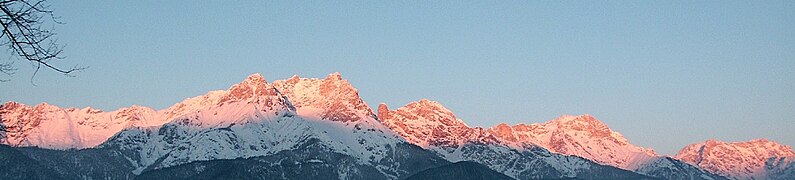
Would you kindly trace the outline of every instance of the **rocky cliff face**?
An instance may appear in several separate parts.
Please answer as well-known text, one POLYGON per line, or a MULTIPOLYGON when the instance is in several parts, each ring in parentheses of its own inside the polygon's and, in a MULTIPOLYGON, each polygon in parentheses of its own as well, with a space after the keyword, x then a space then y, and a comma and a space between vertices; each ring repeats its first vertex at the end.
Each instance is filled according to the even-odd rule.
MULTIPOLYGON (((689 145, 682 149, 675 157, 676 158, 714 173, 735 179, 773 179, 786 174, 785 172, 792 167, 791 159, 795 158, 795 152, 792 147, 780 144, 764 139, 757 139, 746 142, 724 142, 716 140, 709 140, 705 142, 689 145)), ((792 175, 787 178, 795 178, 792 175)))
MULTIPOLYGON (((115 149, 121 152, 136 165, 135 174, 184 165, 194 162, 261 157, 270 157, 286 151, 305 153, 301 156, 312 156, 312 154, 336 154, 351 160, 351 165, 338 168, 353 168, 370 167, 384 177, 395 179, 419 170, 448 162, 419 148, 408 143, 378 122, 372 112, 358 96, 357 91, 346 81, 339 79, 338 74, 333 74, 325 79, 304 79, 295 77, 290 80, 269 84, 260 75, 252 75, 242 82, 232 86, 217 98, 218 102, 178 117, 161 126, 128 128, 120 132, 98 148, 115 149), (423 158, 427 161, 416 166, 407 166, 402 164, 419 161, 417 158, 423 158), (412 153, 417 156, 405 156, 412 153)), ((332 163, 333 159, 327 159, 323 162, 332 163)))
MULTIPOLYGON (((401 178, 427 168, 459 161, 474 161, 513 178, 526 179, 549 178, 617 178, 722 179, 718 174, 737 179, 764 178, 791 178, 795 171, 792 148, 764 140, 741 143, 706 142, 688 146, 674 158, 659 156, 653 150, 633 145, 622 135, 591 115, 565 115, 547 122, 534 124, 499 125, 487 128, 471 127, 440 103, 423 99, 393 110, 381 103, 376 114, 360 97, 358 90, 338 73, 332 73, 323 79, 295 77, 270 83, 260 74, 254 74, 225 90, 218 90, 182 101, 160 111, 138 105, 109 112, 91 108, 62 108, 44 103, 33 106, 10 102, 0 105, 0 143, 16 147, 29 147, 22 154, 60 173, 61 177, 78 177, 82 175, 99 178, 111 171, 120 178, 129 178, 149 172, 171 173, 175 170, 205 167, 214 164, 254 164, 268 168, 275 162, 319 163, 285 171, 315 171, 311 167, 334 167, 339 178, 384 177, 388 179, 401 178), (109 168, 93 163, 92 156, 116 163, 109 168), (61 160, 73 156, 79 159, 64 161, 85 162, 86 166, 62 164, 61 160), (292 159, 278 159, 280 153, 291 154, 292 159), (343 174, 345 169, 361 173, 343 174), (332 161, 345 161, 336 166, 332 161), (39 150, 32 146, 55 150, 39 150)), ((193 176, 216 171, 196 171, 193 176)))
POLYGON ((623 178, 621 169, 628 170, 653 177, 671 179, 722 179, 720 177, 674 159, 657 156, 652 150, 632 145, 620 133, 613 131, 603 123, 590 115, 571 116, 566 115, 545 123, 537 124, 520 124, 512 126, 503 123, 487 129, 469 126, 438 102, 423 99, 419 101, 410 103, 393 111, 384 104, 379 105, 378 115, 381 122, 408 141, 435 152, 453 162, 462 160, 479 162, 514 178, 557 178, 590 177, 589 171, 603 167, 616 167, 620 169, 602 169, 604 174, 617 174, 616 178, 623 178))

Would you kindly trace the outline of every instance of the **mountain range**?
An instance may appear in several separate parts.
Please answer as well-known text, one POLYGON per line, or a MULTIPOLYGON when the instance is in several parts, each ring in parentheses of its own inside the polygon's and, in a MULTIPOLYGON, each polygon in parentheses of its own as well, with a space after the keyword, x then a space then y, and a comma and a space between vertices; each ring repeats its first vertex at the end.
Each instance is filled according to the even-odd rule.
POLYGON ((308 179, 436 179, 440 177, 466 177, 530 179, 795 179, 795 152, 791 147, 763 139, 731 143, 711 140, 686 146, 674 157, 657 155, 653 150, 631 144, 627 139, 591 115, 564 115, 544 123, 507 125, 503 123, 492 127, 471 127, 438 102, 422 99, 393 110, 383 103, 374 110, 359 97, 358 91, 338 73, 333 73, 322 79, 295 77, 270 83, 260 74, 254 74, 225 90, 211 91, 204 95, 190 98, 161 110, 137 106, 107 112, 93 108, 62 108, 45 103, 31 106, 11 101, 0 106, 0 177, 7 179, 308 179))

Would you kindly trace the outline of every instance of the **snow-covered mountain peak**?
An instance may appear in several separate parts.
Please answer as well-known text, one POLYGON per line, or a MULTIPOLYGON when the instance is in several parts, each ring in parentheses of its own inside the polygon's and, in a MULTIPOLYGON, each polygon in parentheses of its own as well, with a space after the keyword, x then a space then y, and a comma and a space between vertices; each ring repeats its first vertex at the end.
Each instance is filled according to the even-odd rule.
MULTIPOLYGON (((512 128, 509 124, 505 123, 500 123, 491 128, 492 129, 496 130, 494 131, 503 132, 512 132, 512 128)), ((524 124, 518 124, 515 126, 524 126, 524 124)))
POLYGON ((711 172, 733 178, 740 179, 767 179, 766 164, 771 158, 791 157, 795 157, 795 152, 792 147, 764 139, 759 139, 743 142, 727 142, 711 139, 704 142, 689 145, 682 149, 675 157, 675 158, 699 167, 711 172))
MULTIPOLYGON (((652 150, 632 145, 618 133, 611 130, 603 123, 590 115, 565 115, 545 123, 508 125, 504 122, 487 129, 476 127, 469 127, 438 102, 427 100, 419 100, 392 111, 384 104, 379 105, 378 114, 382 123, 411 143, 438 153, 450 161, 475 160, 514 177, 520 177, 523 171, 538 168, 538 161, 527 166, 523 165, 511 167, 510 163, 529 163, 524 160, 513 159, 509 152, 534 153, 548 153, 554 155, 542 155, 538 157, 558 158, 578 156, 599 163, 658 177, 674 179, 710 179, 711 175, 676 160, 657 156, 652 150), (495 154, 506 155, 495 159, 495 154), (573 155, 575 156, 563 156, 558 154, 573 155), (484 157, 481 153, 490 155, 484 157)), ((560 164, 558 160, 554 166, 572 174, 580 167, 576 165, 560 164)), ((577 160, 566 160, 567 164, 577 160)))
POLYGON ((116 133, 126 128, 159 126, 181 116, 220 106, 228 106, 224 112, 244 114, 250 111, 275 112, 288 111, 292 109, 287 100, 270 85, 265 80, 260 74, 253 74, 240 83, 234 85, 227 90, 213 91, 201 96, 187 99, 164 110, 158 111, 148 107, 136 105, 108 112, 87 107, 82 109, 72 108, 61 108, 44 102, 31 107, 17 102, 7 102, 0 108, 1 128, 3 134, 0 138, 3 144, 14 146, 35 146, 58 149, 71 148, 84 148, 93 147, 103 142, 116 133), (244 108, 245 104, 251 104, 251 108, 244 108))
MULTIPOLYGON (((254 74, 242 82, 219 94, 211 93, 198 97, 187 99, 164 112, 186 112, 159 127, 145 128, 130 128, 119 133, 101 147, 116 147, 124 149, 145 150, 131 156, 138 159, 136 173, 148 168, 161 168, 201 160, 226 159, 270 155, 286 150, 293 150, 305 143, 317 141, 322 148, 330 151, 354 156, 359 163, 368 164, 380 163, 392 153, 399 144, 405 141, 378 122, 372 111, 359 96, 357 91, 348 81, 332 77, 323 79, 294 77, 284 80, 278 80, 269 84, 254 74), (207 104, 204 106, 194 106, 197 104, 207 104)), ((386 170, 390 167, 374 167, 380 170, 386 170)))
POLYGON ((52 105, 46 102, 42 102, 34 106, 35 109, 44 110, 54 110, 59 109, 59 107, 54 105, 52 105))
POLYGON ((605 124, 591 115, 587 114, 582 115, 564 115, 552 120, 546 123, 553 124, 560 127, 570 128, 572 129, 581 131, 586 130, 595 130, 606 131, 610 129, 605 124))
POLYGON ((408 107, 418 109, 431 109, 438 110, 445 113, 450 114, 452 114, 452 112, 441 104, 441 103, 427 99, 423 98, 418 101, 415 101, 408 104, 405 106, 408 107))
POLYGON ((756 138, 758 139, 753 139, 749 141, 746 143, 744 144, 753 145, 762 146, 766 146, 770 147, 771 146, 782 147, 786 147, 787 145, 780 144, 776 142, 768 140, 769 139, 763 138, 756 138))
POLYGON ((221 105, 225 103, 248 100, 254 101, 258 101, 262 98, 268 99, 277 98, 275 99, 281 98, 279 94, 275 88, 271 85, 266 82, 264 77, 258 73, 250 75, 243 82, 236 84, 229 88, 226 95, 222 96, 219 100, 218 105, 221 105))
POLYGON ((341 73, 337 72, 335 72, 330 74, 324 79, 329 80, 342 80, 341 73))
POLYGON ((625 169, 634 169, 644 160, 657 156, 653 150, 635 146, 631 144, 620 133, 613 131, 602 122, 590 115, 564 115, 560 117, 544 123, 536 124, 519 124, 512 126, 505 124, 500 124, 488 129, 488 132, 497 137, 505 144, 518 149, 531 145, 535 145, 543 147, 553 152, 558 153, 583 157, 597 162, 601 164, 609 165, 625 169))
MULTIPOLYGON (((145 113, 143 112, 149 113, 153 113, 157 111, 153 109, 152 108, 134 105, 133 106, 124 108, 121 108, 115 111, 117 113, 115 113, 117 117, 124 116, 134 116, 138 114, 145 113)), ((91 111, 87 111, 85 112, 91 113, 91 111)))
POLYGON ((310 78, 302 78, 294 76, 286 80, 278 80, 273 83, 275 88, 289 99, 292 104, 299 112, 299 114, 309 115, 308 112, 322 119, 340 122, 351 122, 366 118, 370 118, 374 119, 375 115, 372 110, 360 97, 357 89, 352 86, 347 80, 341 79, 340 73, 332 73, 324 79, 310 78))
MULTIPOLYGON (((627 173, 604 165, 614 166, 647 175, 653 174, 670 179, 690 179, 695 171, 704 172, 677 160, 656 156, 653 151, 632 145, 625 138, 591 115, 565 115, 544 123, 510 125, 502 123, 490 128, 470 127, 439 102, 422 99, 393 110, 383 103, 378 105, 377 114, 362 100, 356 89, 336 71, 323 78, 302 78, 297 75, 270 83, 258 72, 224 90, 211 91, 203 95, 186 99, 160 111, 137 105, 108 112, 88 107, 82 109, 72 108, 63 109, 46 103, 30 106, 15 102, 7 102, 0 106, 0 143, 16 146, 36 146, 55 149, 80 148, 115 149, 134 165, 135 173, 203 160, 246 158, 276 155, 288 151, 298 152, 309 146, 317 152, 332 152, 351 157, 356 163, 373 167, 393 179, 408 172, 399 169, 416 165, 398 159, 415 155, 404 152, 407 142, 432 151, 433 157, 440 156, 450 161, 473 160, 516 178, 558 177, 563 178, 599 172, 627 173)), ((763 146, 767 148, 777 148, 761 138, 749 146, 763 146)), ((792 158, 768 159, 767 163, 784 164, 792 162, 792 158)), ((722 142, 708 141, 709 146, 719 146, 722 142)), ((788 170, 775 166, 767 169, 788 170)))
POLYGON ((19 103, 7 103, 0 107, 1 133, 0 140, 4 144, 15 146, 36 146, 56 149, 81 148, 94 147, 125 127, 159 125, 163 123, 157 116, 157 112, 150 108, 139 106, 121 108, 115 111, 107 112, 87 107, 82 109, 72 108, 62 108, 44 103, 33 106, 29 106, 19 103))
MULTIPOLYGON (((154 112, 157 111, 149 107, 141 106, 137 105, 133 105, 129 107, 124 107, 117 110, 118 114, 132 114, 137 113, 143 111, 150 111, 154 112)), ((85 111, 88 112, 92 112, 90 109, 89 111, 85 111)))
POLYGON ((457 147, 469 141, 476 139, 483 133, 482 129, 471 128, 461 120, 456 118, 453 113, 438 102, 423 99, 408 104, 393 111, 389 110, 385 104, 379 105, 379 118, 383 124, 391 129, 403 137, 408 141, 424 148, 428 148, 432 146, 447 147, 457 147))
POLYGON ((3 110, 16 109, 20 107, 25 106, 24 104, 14 101, 9 101, 1 105, 0 106, 0 110, 3 110))
POLYGON ((795 156, 795 151, 793 151, 792 147, 762 138, 758 138, 760 139, 755 139, 744 142, 726 142, 714 139, 710 139, 702 143, 692 144, 697 146, 702 145, 704 149, 711 150, 714 148, 718 148, 719 149, 723 146, 730 146, 747 149, 756 150, 770 154, 770 156, 776 156, 780 157, 789 156, 795 156))
POLYGON ((15 101, 8 101, 6 102, 1 105, 0 106, 6 107, 7 106, 13 106, 17 104, 21 104, 15 101))
MULTIPOLYGON (((498 137, 506 138, 504 140, 510 141, 512 142, 516 142, 517 140, 515 136, 513 136, 514 131, 513 128, 515 128, 505 123, 499 123, 499 124, 495 126, 488 129, 490 132, 494 133, 498 137)), ((520 125, 516 125, 518 129, 518 127, 524 125, 522 124, 518 124, 520 125)))
POLYGON ((613 131, 605 124, 591 115, 586 114, 577 116, 569 115, 565 115, 553 120, 546 123, 542 126, 554 127, 562 131, 567 133, 571 133, 575 136, 584 135, 590 138, 607 138, 611 140, 620 145, 625 145, 629 144, 628 140, 621 135, 620 133, 613 131))
POLYGON ((461 120, 456 118, 455 114, 440 103, 436 101, 432 101, 427 99, 422 99, 418 101, 412 102, 396 110, 396 113, 402 113, 405 115, 415 115, 421 117, 422 120, 438 123, 445 126, 458 127, 470 127, 461 120))
POLYGON ((553 122, 558 122, 563 123, 575 121, 587 121, 591 122, 594 121, 598 121, 596 118, 589 114, 577 115, 564 114, 559 117, 552 120, 550 121, 553 122))
POLYGON ((100 109, 96 109, 90 106, 88 106, 81 109, 80 109, 73 107, 67 108, 64 110, 71 112, 79 111, 88 114, 95 114, 104 112, 104 111, 100 109))
POLYGON ((539 124, 518 124, 513 126, 503 123, 487 129, 470 127, 461 120, 456 118, 452 112, 437 102, 425 99, 410 103, 394 111, 389 111, 385 104, 379 107, 379 117, 384 124, 411 142, 426 148, 430 146, 443 146, 452 147, 469 142, 489 143, 494 142, 520 150, 541 146, 552 152, 583 157, 604 164, 626 169, 633 169, 646 160, 656 156, 653 150, 635 146, 629 143, 620 133, 613 131, 602 122, 590 115, 565 115, 553 120, 539 124))
POLYGON ((253 84, 262 83, 267 83, 266 78, 265 80, 264 76, 259 73, 255 73, 248 76, 247 77, 243 82, 246 83, 255 83, 253 84))
POLYGON ((162 115, 164 119, 170 120, 179 116, 189 113, 195 112, 202 109, 219 104, 218 101, 223 97, 227 95, 227 90, 214 90, 216 91, 211 91, 203 95, 186 99, 167 108, 168 109, 161 110, 162 115))
POLYGON ((287 79, 286 81, 296 81, 300 80, 301 77, 299 75, 295 74, 294 75, 287 79))
POLYGON ((204 95, 187 99, 163 111, 164 117, 170 121, 174 121, 178 120, 185 125, 193 125, 199 128, 206 128, 220 126, 225 126, 237 123, 247 123, 252 120, 257 121, 263 119, 271 119, 277 116, 288 114, 294 114, 295 109, 286 97, 271 84, 269 84, 261 74, 256 73, 249 76, 241 82, 233 85, 227 91, 212 91, 204 95))

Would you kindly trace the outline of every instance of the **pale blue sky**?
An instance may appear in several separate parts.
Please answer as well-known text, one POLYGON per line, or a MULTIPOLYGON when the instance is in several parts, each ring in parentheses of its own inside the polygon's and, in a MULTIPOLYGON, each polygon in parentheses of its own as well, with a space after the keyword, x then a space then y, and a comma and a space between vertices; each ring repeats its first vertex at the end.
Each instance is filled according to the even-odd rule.
POLYGON ((662 154, 674 154, 685 145, 713 138, 728 141, 743 141, 756 138, 766 138, 795 146, 795 14, 793 1, 702 1, 698 2, 640 1, 567 1, 431 3, 409 2, 282 2, 230 3, 215 1, 55 1, 52 7, 66 24, 57 26, 59 42, 66 44, 67 61, 58 64, 70 67, 76 63, 91 67, 72 78, 45 71, 35 77, 36 87, 29 82, 32 70, 26 62, 16 61, 19 70, 10 82, 0 83, 0 100, 37 104, 44 101, 63 107, 95 107, 110 110, 135 104, 161 108, 211 90, 224 89, 259 71, 270 81, 287 78, 295 74, 305 77, 320 77, 338 71, 358 88, 362 97, 373 107, 384 101, 393 109, 422 98, 440 101, 472 126, 491 126, 503 121, 510 124, 543 122, 565 114, 592 114, 623 134, 635 144, 656 149, 662 154))

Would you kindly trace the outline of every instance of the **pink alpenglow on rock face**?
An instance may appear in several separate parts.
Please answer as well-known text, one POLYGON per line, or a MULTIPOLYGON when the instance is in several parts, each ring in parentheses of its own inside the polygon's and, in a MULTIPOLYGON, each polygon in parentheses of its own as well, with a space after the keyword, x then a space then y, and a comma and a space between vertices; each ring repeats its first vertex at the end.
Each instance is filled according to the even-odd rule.
POLYGON ((54 149, 65 149, 93 147, 103 142, 112 135, 126 127, 139 126, 153 126, 160 125, 165 122, 158 118, 158 112, 150 108, 138 106, 123 108, 110 112, 106 112, 88 107, 82 109, 72 108, 62 108, 45 103, 34 106, 29 106, 15 102, 8 102, 0 106, 0 122, 3 128, 0 137, 2 143, 12 146, 35 146, 54 149))
POLYGON ((675 157, 675 158, 717 174, 736 179, 769 179, 771 175, 775 175, 777 172, 771 172, 790 164, 795 155, 795 151, 789 146, 784 145, 764 139, 758 139, 745 142, 724 142, 716 140, 709 140, 705 142, 689 145, 682 149, 675 157))
POLYGON ((252 75, 248 76, 243 82, 236 84, 229 88, 228 93, 221 97, 218 103, 220 105, 227 103, 239 101, 244 100, 259 100, 259 97, 270 97, 277 96, 276 89, 272 86, 266 82, 264 77, 257 73, 252 75))
MULTIPOLYGON (((288 111, 292 108, 283 96, 259 74, 253 74, 241 82, 232 86, 227 90, 212 91, 204 95, 187 99, 168 108, 159 111, 143 106, 133 106, 108 112, 87 107, 82 109, 72 108, 62 108, 44 103, 31 107, 20 103, 10 102, 0 105, 0 119, 4 128, 2 135, 2 143, 13 146, 35 146, 54 149, 78 149, 94 147, 104 142, 113 135, 126 128, 159 126, 187 114, 194 113, 200 110, 233 104, 240 105, 241 103, 255 105, 259 111, 279 112, 288 111)), ((238 113, 234 116, 241 116, 244 114, 238 113)), ((207 124, 211 122, 202 122, 207 124)))
MULTIPOLYGON (((406 172, 400 171, 396 172, 392 167, 373 165, 380 163, 394 161, 393 156, 398 146, 408 146, 402 138, 393 133, 377 121, 373 113, 359 97, 357 91, 336 72, 325 79, 308 79, 295 76, 287 80, 277 81, 270 85, 258 74, 250 76, 240 83, 234 85, 217 97, 208 95, 185 100, 209 105, 197 110, 185 110, 187 113, 174 119, 160 127, 127 129, 103 145, 107 147, 119 147, 140 152, 135 157, 140 157, 134 172, 139 173, 148 168, 163 168, 196 161, 243 158, 272 155, 284 151, 296 150, 306 143, 311 143, 318 148, 355 157, 355 162, 370 165, 379 170, 396 176, 406 172), (216 98, 217 102, 207 102, 216 98)), ((180 104, 178 109, 194 106, 188 104, 180 104)))
POLYGON ((551 121, 539 124, 520 124, 512 126, 505 124, 498 125, 489 129, 489 131, 500 139, 505 143, 517 148, 530 144, 534 144, 545 148, 553 152, 569 155, 574 155, 593 160, 601 164, 614 166, 624 169, 632 169, 637 168, 638 163, 650 158, 657 156, 653 150, 632 145, 620 133, 613 131, 602 122, 590 115, 581 115, 577 116, 565 115, 551 121))
MULTIPOLYGON (((167 108, 159 111, 140 106, 134 106, 110 112, 106 112, 88 107, 83 109, 69 108, 65 109, 44 103, 32 107, 16 102, 8 102, 0 106, 0 119, 3 125, 2 143, 13 146, 36 146, 55 149, 86 148, 97 146, 116 133, 126 128, 158 126, 188 114, 192 114, 205 109, 223 107, 232 111, 215 112, 214 116, 222 116, 227 112, 226 118, 253 115, 239 109, 250 106, 261 112, 277 113, 285 111, 297 111, 301 115, 330 121, 351 123, 363 119, 375 119, 376 117, 372 110, 359 96, 358 91, 347 80, 343 80, 340 73, 333 73, 322 79, 293 77, 289 79, 276 81, 272 85, 258 72, 249 76, 241 82, 233 85, 228 89, 211 91, 204 95, 186 99, 167 108)), ((224 119, 216 119, 220 122, 194 122, 208 125, 223 123, 224 119)))
POLYGON ((290 100, 293 106, 302 114, 310 113, 311 112, 320 118, 332 121, 345 122, 355 121, 366 117, 375 118, 375 115, 370 107, 359 97, 358 90, 353 87, 347 80, 342 79, 340 73, 333 73, 328 75, 325 79, 292 77, 286 80, 279 80, 274 82, 274 86, 290 100))
POLYGON ((601 164, 613 166, 625 169, 635 169, 640 164, 657 156, 653 150, 635 146, 629 143, 620 133, 610 130, 604 123, 589 115, 573 116, 567 115, 542 124, 520 124, 512 126, 503 123, 491 128, 485 129, 477 127, 470 127, 438 102, 423 99, 419 101, 410 103, 394 111, 390 111, 385 104, 379 106, 379 117, 382 123, 411 142, 425 148, 438 147, 457 147, 467 143, 497 143, 521 150, 531 147, 540 146, 552 152, 569 155, 574 155, 595 161, 601 164))
POLYGON ((589 115, 566 115, 544 123, 510 125, 502 123, 490 128, 470 127, 438 102, 423 99, 391 111, 385 103, 378 106, 378 117, 380 122, 410 143, 435 152, 450 161, 473 161, 481 163, 515 178, 526 177, 524 173, 533 172, 531 167, 543 166, 547 163, 556 169, 567 174, 563 176, 572 177, 578 173, 595 171, 582 164, 593 163, 615 167, 654 177, 673 179, 722 179, 681 161, 656 155, 653 150, 633 145, 619 133, 613 131, 600 121, 589 115), (526 158, 522 153, 537 154, 534 158, 526 158), (590 160, 586 163, 582 158, 590 160))
POLYGON ((409 142, 424 148, 435 147, 457 147, 463 144, 473 141, 477 141, 484 138, 484 130, 481 128, 471 128, 461 120, 456 118, 453 113, 438 102, 423 99, 419 101, 410 103, 394 111, 390 111, 384 103, 379 108, 379 119, 383 124, 402 136, 409 142))
MULTIPOLYGON (((35 146, 50 149, 79 149, 97 147, 121 147, 125 150, 141 151, 135 157, 135 173, 140 173, 149 167, 162 168, 200 160, 229 159, 267 155, 290 149, 310 137, 324 141, 324 147, 335 152, 352 155, 363 163, 382 163, 382 159, 395 155, 394 147, 416 145, 452 162, 465 160, 478 162, 515 178, 529 178, 550 170, 560 173, 555 177, 574 177, 608 167, 618 171, 629 170, 642 175, 667 179, 721 179, 717 174, 736 179, 777 179, 795 177, 795 154, 791 147, 762 139, 747 142, 727 143, 713 140, 687 146, 675 158, 659 156, 653 150, 633 145, 622 135, 591 115, 565 115, 543 123, 509 125, 504 123, 489 128, 471 127, 439 102, 423 99, 392 110, 385 104, 379 104, 376 113, 362 100, 357 89, 338 73, 333 73, 324 78, 303 78, 296 75, 288 79, 268 83, 261 74, 253 74, 224 90, 211 91, 203 95, 186 99, 163 110, 156 110, 136 105, 108 112, 91 108, 62 108, 45 103, 29 106, 13 101, 0 105, 0 143, 16 147, 35 146)), ((377 169, 391 171, 389 167, 378 165, 377 169)))

